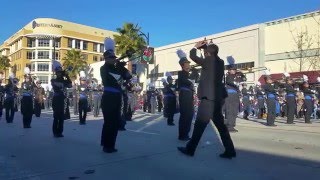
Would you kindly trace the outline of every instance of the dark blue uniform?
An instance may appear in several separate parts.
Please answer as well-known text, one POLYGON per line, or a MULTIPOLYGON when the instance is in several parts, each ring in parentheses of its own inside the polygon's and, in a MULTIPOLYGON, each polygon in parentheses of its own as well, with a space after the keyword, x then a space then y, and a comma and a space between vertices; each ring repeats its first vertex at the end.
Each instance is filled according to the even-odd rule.
POLYGON ((276 91, 273 85, 269 83, 265 84, 263 88, 264 88, 265 93, 267 97, 267 126, 275 126, 276 110, 276 91))
POLYGON ((33 112, 34 103, 33 100, 33 90, 34 86, 33 82, 29 82, 31 81, 27 82, 23 82, 21 85, 20 93, 22 97, 21 102, 21 113, 23 117, 23 127, 26 128, 31 128, 31 124, 33 112))
POLYGON ((122 94, 122 90, 121 86, 124 80, 128 80, 132 77, 127 69, 122 65, 117 66, 113 64, 109 64, 105 63, 100 69, 100 73, 102 81, 104 87, 104 91, 102 97, 101 104, 104 120, 101 139, 101 144, 104 148, 104 152, 116 152, 115 148, 116 138, 118 133, 118 129, 121 121, 121 114, 122 94))
POLYGON ((189 134, 191 127, 192 121, 194 114, 194 103, 193 105, 194 99, 194 87, 193 83, 189 78, 190 74, 186 71, 183 70, 178 72, 178 79, 179 99, 179 108, 180 112, 179 125, 179 137, 177 137, 181 140, 188 140, 189 138, 189 134))

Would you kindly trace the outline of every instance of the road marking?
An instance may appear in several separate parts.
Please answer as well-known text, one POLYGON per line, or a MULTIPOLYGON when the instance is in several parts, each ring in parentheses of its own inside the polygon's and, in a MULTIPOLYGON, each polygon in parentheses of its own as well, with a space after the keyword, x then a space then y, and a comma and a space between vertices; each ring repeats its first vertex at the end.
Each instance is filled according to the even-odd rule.
POLYGON ((146 124, 146 125, 142 127, 135 131, 140 132, 145 129, 157 123, 159 122, 157 121, 159 121, 164 118, 161 116, 159 117, 154 120, 147 123, 146 124))

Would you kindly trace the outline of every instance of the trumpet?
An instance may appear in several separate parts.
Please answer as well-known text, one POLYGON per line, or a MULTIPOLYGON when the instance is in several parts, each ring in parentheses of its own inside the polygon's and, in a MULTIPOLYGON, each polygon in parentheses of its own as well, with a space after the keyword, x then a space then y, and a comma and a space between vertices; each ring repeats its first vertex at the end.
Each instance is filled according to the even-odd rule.
POLYGON ((199 49, 206 49, 208 44, 207 40, 205 37, 204 40, 201 41, 197 43, 197 44, 196 48, 199 49))

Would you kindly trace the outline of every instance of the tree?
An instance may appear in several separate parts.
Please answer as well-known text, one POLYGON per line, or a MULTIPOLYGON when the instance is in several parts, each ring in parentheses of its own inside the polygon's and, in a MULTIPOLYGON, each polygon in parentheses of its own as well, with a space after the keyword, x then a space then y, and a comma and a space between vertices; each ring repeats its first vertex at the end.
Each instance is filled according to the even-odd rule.
POLYGON ((87 66, 87 63, 80 51, 74 50, 76 49, 70 49, 72 50, 68 50, 65 57, 61 60, 63 60, 63 65, 64 69, 70 69, 68 73, 69 73, 70 78, 73 80, 77 79, 78 73, 82 70, 87 66))
POLYGON ((296 32, 296 30, 292 30, 290 27, 290 30, 294 43, 296 49, 292 52, 291 53, 287 53, 289 58, 292 58, 295 63, 299 65, 299 72, 306 70, 310 70, 310 69, 312 66, 312 60, 313 56, 310 54, 310 50, 311 50, 314 43, 314 41, 313 36, 309 34, 307 27, 304 27, 306 28, 301 30, 301 31, 296 32), (305 67, 308 66, 307 68, 305 67))
POLYGON ((116 29, 119 34, 120 35, 114 35, 114 37, 116 45, 116 50, 117 54, 121 55, 125 55, 127 51, 132 51, 136 52, 135 55, 140 55, 141 51, 144 46, 146 46, 146 42, 144 38, 141 35, 141 28, 137 26, 139 25, 135 25, 132 23, 124 23, 122 27, 123 28, 118 28, 116 29))
POLYGON ((316 48, 315 52, 314 56, 315 55, 311 60, 311 64, 313 68, 313 69, 318 70, 320 70, 320 17, 318 16, 319 17, 317 20, 315 16, 313 16, 313 18, 317 25, 317 30, 316 41, 315 39, 316 43, 316 48))
POLYGON ((10 60, 7 56, 0 56, 0 71, 3 72, 4 72, 4 77, 5 75, 5 73, 7 69, 11 67, 10 60))

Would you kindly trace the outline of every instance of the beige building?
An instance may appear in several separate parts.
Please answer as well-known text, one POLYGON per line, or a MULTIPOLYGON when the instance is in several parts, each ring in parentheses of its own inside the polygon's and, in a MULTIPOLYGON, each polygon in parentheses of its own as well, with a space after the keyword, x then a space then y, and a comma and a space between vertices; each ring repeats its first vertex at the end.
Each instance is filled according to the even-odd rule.
MULTIPOLYGON (((287 72, 307 71, 320 70, 319 66, 310 66, 310 61, 317 58, 320 63, 319 51, 320 53, 320 36, 319 32, 320 24, 320 11, 314 12, 265 23, 258 24, 237 29, 216 34, 206 36, 186 41, 155 48, 155 65, 149 65, 150 70, 147 77, 142 75, 146 82, 154 82, 157 87, 162 87, 161 79, 166 71, 171 72, 174 76, 181 69, 178 63, 179 60, 176 54, 177 49, 182 49, 188 54, 191 48, 199 41, 206 39, 218 45, 220 49, 219 56, 224 60, 226 65, 228 65, 226 59, 232 56, 235 60, 238 68, 246 72, 248 68, 261 68, 266 67, 273 74, 287 72), (301 33, 305 35, 300 44, 305 44, 299 49, 299 39, 297 39, 301 33), (302 60, 302 67, 300 71, 299 53, 302 60), (305 42, 307 37, 311 39, 309 45, 305 42)), ((246 74, 249 83, 255 83, 262 75, 264 71, 258 71, 246 74)))
POLYGON ((31 69, 31 73, 39 78, 45 86, 50 81, 52 74, 52 68, 51 63, 52 59, 62 60, 65 56, 66 52, 71 49, 75 49, 80 50, 89 64, 103 60, 104 47, 103 42, 106 37, 113 37, 115 32, 64 21, 50 18, 39 18, 32 21, 5 41, 0 47, 0 55, 8 56, 11 62, 10 72, 12 72, 21 80, 24 74, 24 67, 29 66, 31 69))

